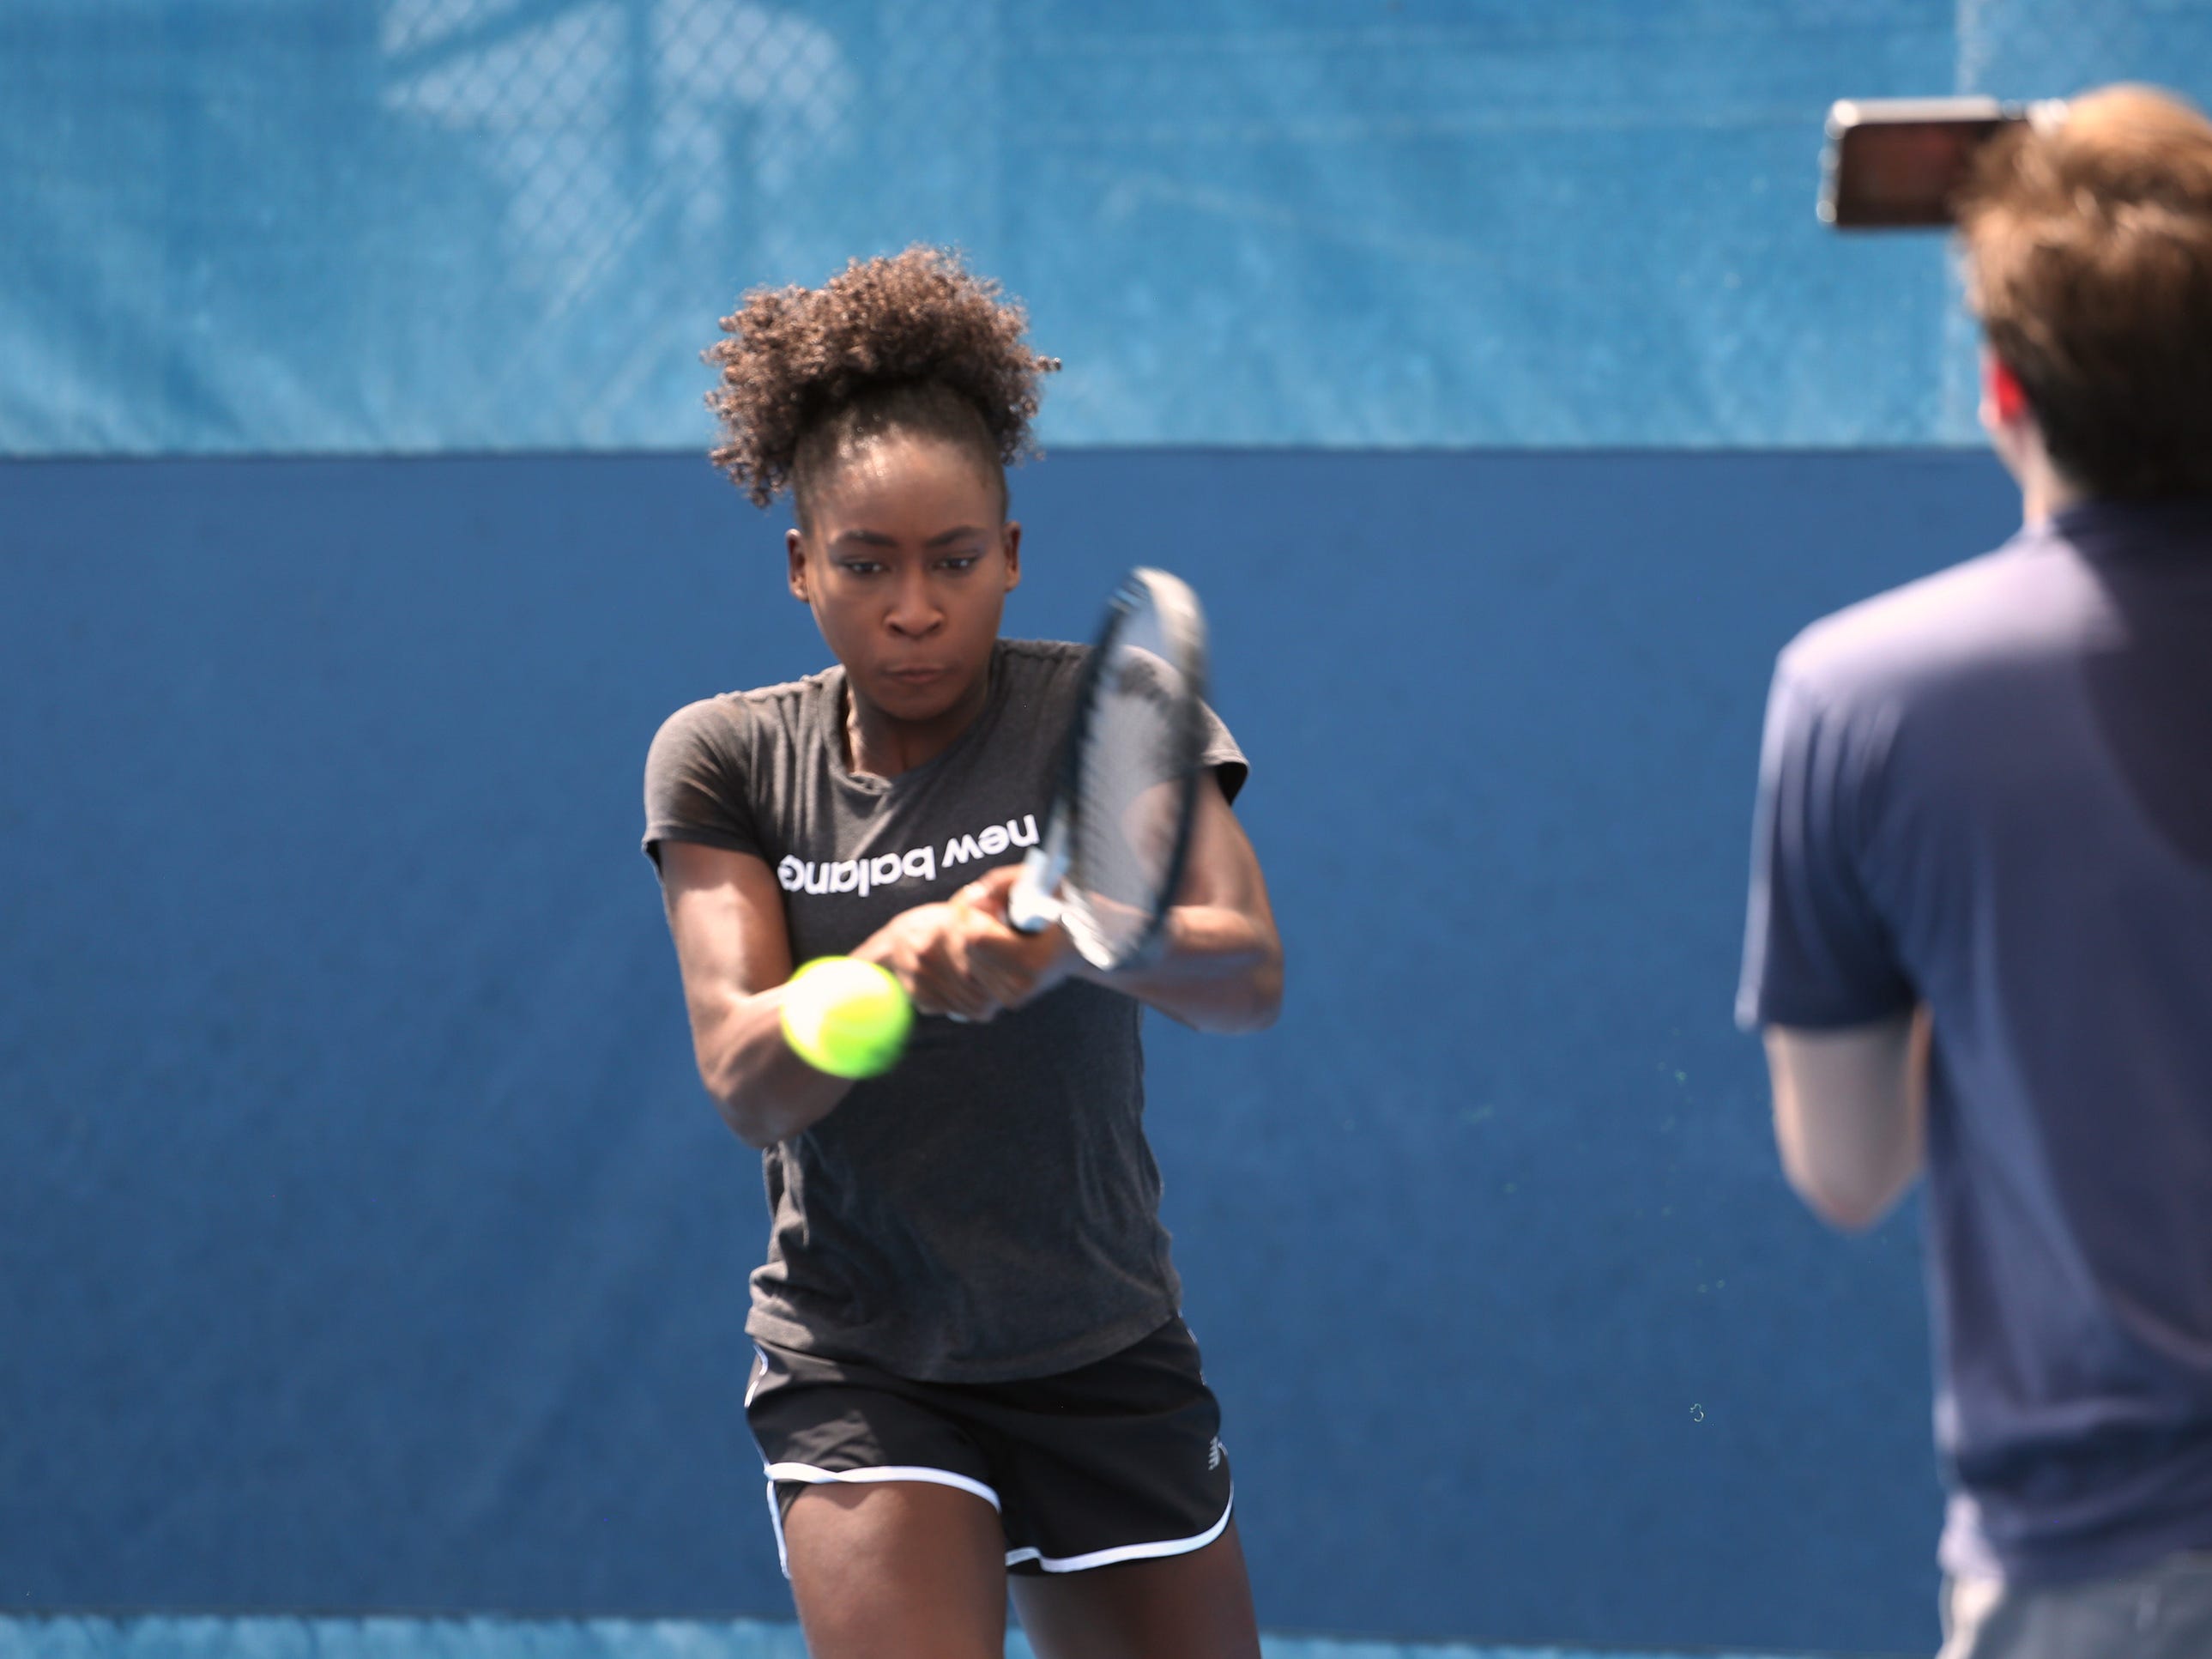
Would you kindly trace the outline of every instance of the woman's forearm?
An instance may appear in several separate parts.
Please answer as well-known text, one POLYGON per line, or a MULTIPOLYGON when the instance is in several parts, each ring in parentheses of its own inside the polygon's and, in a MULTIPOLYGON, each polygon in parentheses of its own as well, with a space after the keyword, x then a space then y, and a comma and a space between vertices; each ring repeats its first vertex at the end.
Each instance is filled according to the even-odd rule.
POLYGON ((1093 981, 1125 993, 1180 1022, 1203 1031, 1224 1034, 1255 1031, 1272 1024, 1279 1009, 1283 987, 1283 956, 1279 937, 1271 922, 1234 908, 1215 905, 1178 905, 1168 911, 1162 939, 1140 963, 1105 972, 1084 966, 1077 971, 1093 981))
POLYGON ((727 1126, 748 1145, 763 1150, 807 1128, 835 1109, 849 1090, 852 1080, 818 1071, 793 1051, 781 1030, 781 1008, 787 986, 733 999, 715 1018, 703 1023, 694 1014, 695 1048, 702 1079, 727 1126))

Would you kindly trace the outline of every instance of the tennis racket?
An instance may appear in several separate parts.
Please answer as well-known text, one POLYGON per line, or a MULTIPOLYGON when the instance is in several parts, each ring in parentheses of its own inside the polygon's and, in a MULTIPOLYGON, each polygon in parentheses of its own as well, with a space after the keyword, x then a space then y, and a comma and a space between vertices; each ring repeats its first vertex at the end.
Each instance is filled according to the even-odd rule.
POLYGON ((1156 940, 1182 879, 1189 852, 1205 743, 1206 627, 1201 606, 1188 585, 1162 570, 1133 569, 1110 600, 1094 647, 1086 659, 1045 830, 1027 856, 1008 899, 1008 919, 1016 928, 1033 933, 1059 921, 1086 961, 1106 970, 1139 959, 1156 940))

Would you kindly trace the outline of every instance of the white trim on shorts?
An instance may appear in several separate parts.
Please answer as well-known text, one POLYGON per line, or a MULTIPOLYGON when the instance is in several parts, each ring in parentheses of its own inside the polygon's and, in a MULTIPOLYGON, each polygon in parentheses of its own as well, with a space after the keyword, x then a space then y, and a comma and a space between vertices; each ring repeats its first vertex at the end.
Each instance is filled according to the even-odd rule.
POLYGON ((926 1466, 876 1466, 846 1471, 833 1471, 797 1462, 781 1462, 764 1466, 767 1496, 781 1567, 787 1580, 790 1577, 787 1551, 775 1488, 780 1480, 811 1485, 842 1483, 864 1484, 906 1481, 946 1486, 976 1495, 989 1503, 995 1512, 1003 1510, 1000 1500, 993 1488, 964 1474, 926 1466))
MULTIPOLYGON (((766 1494, 782 1575, 789 1580, 788 1554, 775 1488, 781 1480, 811 1485, 841 1483, 864 1484, 908 1481, 948 1486, 982 1498, 997 1511, 1003 1512, 1000 1498, 993 1488, 966 1475, 926 1466, 878 1466, 848 1471, 831 1471, 793 1462, 765 1465, 766 1494)), ((1007 1569, 1033 1560, 1045 1573, 1071 1573, 1137 1559, 1164 1558, 1197 1551, 1215 1541, 1225 1530, 1234 1512, 1234 1487, 1218 1519, 1203 1532, 1188 1537, 1115 1547, 1066 1558, 1049 1558, 1032 1546, 1006 1552, 1004 1561, 1007 1569)))
POLYGON ((1205 1531, 1185 1538, 1116 1547, 1066 1558, 1048 1558, 1034 1547, 1008 1552, 1005 1561, 1008 1567, 1032 1560, 1046 1573, 1071 1573, 1132 1560, 1169 1557, 1197 1551, 1212 1543, 1224 1533, 1232 1516, 1233 1487, 1230 1500, 1218 1519, 1205 1531))

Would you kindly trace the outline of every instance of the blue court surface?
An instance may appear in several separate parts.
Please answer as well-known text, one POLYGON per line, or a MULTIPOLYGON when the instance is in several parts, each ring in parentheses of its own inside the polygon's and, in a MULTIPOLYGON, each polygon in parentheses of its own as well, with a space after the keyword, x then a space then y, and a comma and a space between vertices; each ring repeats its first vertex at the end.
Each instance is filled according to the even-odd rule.
MULTIPOLYGON (((624 1620, 523 1621, 491 1619, 151 1617, 129 1620, 58 1615, 50 1619, 0 1619, 0 1659, 805 1659, 805 1648, 794 1626, 753 1621, 624 1620)), ((1601 1654, 1583 1650, 1449 1644, 1405 1644, 1325 1638, 1272 1636, 1262 1638, 1265 1659, 1692 1659, 1689 1653, 1601 1654)), ((1705 1650, 1693 1659, 1781 1659, 1781 1656, 1705 1650)), ((1007 1642, 1007 1659, 1031 1659, 1028 1643, 1016 1632, 1007 1642)))

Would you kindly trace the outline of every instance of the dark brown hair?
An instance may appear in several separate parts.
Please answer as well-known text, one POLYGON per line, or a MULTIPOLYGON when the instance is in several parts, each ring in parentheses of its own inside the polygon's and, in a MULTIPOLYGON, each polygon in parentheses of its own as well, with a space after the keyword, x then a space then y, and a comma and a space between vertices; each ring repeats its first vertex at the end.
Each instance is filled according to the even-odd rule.
POLYGON ((711 459, 762 507, 790 486, 804 524, 810 484, 841 455, 888 430, 915 431, 944 438, 970 449, 1006 500, 1004 468, 1027 454, 1042 374, 1060 366, 1025 346, 1026 313, 992 282, 972 275, 954 252, 917 245, 894 257, 854 261, 820 287, 754 289, 720 325, 726 337, 703 355, 720 369, 719 389, 708 397, 725 434, 711 459))
POLYGON ((2114 496, 2212 493, 2212 122, 2185 101, 2153 88, 2117 85, 2076 99, 2057 125, 2021 125, 1985 145, 1959 204, 1972 297, 1991 351, 2020 380, 2057 469, 2091 494, 2114 496))

